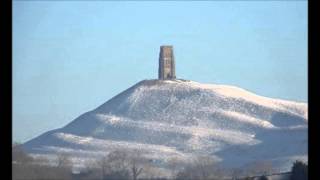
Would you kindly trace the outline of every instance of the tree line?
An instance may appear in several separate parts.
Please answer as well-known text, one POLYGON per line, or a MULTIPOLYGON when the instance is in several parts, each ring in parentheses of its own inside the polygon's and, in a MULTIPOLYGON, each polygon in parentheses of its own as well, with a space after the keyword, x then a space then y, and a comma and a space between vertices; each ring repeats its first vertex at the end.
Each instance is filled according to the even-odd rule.
MULTIPOLYGON (((38 158, 32 157, 25 153, 19 144, 14 144, 12 150, 12 174, 13 180, 28 179, 48 179, 71 180, 75 179, 80 180, 109 180, 128 179, 132 180, 143 179, 156 179, 160 180, 171 179, 181 180, 208 179, 212 180, 233 179, 241 179, 245 180, 256 179, 268 179, 267 175, 272 173, 274 170, 271 163, 266 161, 260 161, 253 163, 245 168, 237 169, 227 169, 219 167, 210 156, 197 156, 190 160, 190 163, 185 163, 178 158, 172 158, 167 161, 167 168, 170 172, 170 176, 165 175, 160 171, 158 165, 144 156, 142 151, 134 150, 116 150, 109 153, 101 158, 86 162, 85 168, 79 173, 72 173, 72 164, 71 157, 65 153, 57 153, 54 164, 47 158, 38 158), (256 175, 261 175, 260 177, 256 175)), ((296 161, 293 165, 291 174, 289 180, 308 180, 308 165, 300 161, 296 161)))

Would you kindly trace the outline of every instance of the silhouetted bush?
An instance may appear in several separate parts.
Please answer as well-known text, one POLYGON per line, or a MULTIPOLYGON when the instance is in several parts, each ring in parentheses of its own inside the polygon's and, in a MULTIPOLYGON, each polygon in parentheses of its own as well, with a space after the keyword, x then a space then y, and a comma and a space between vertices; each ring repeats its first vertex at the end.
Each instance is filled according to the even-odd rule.
POLYGON ((258 179, 261 180, 268 180, 268 177, 264 175, 265 176, 262 176, 258 179))
POLYGON ((295 161, 292 167, 291 180, 307 180, 308 178, 308 165, 300 161, 295 161))
POLYGON ((241 178, 241 180, 254 180, 254 177, 243 177, 245 178, 241 178))

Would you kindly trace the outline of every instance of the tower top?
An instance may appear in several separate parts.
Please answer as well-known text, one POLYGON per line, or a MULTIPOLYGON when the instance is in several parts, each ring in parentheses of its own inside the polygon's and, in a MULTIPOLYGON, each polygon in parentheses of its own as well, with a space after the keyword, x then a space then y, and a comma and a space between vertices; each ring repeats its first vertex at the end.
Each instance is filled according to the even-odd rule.
POLYGON ((164 45, 160 46, 160 48, 173 48, 173 46, 171 45, 164 45))

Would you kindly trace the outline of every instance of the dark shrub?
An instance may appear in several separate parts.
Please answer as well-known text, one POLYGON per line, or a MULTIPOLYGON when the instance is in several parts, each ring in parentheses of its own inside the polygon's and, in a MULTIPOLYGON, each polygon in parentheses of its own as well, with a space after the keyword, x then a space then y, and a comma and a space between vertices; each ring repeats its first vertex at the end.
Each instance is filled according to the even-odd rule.
POLYGON ((262 176, 258 179, 261 180, 268 180, 268 177, 264 175, 265 176, 262 176))
POLYGON ((292 171, 291 178, 289 179, 294 180, 307 180, 308 178, 308 165, 300 161, 295 161, 292 167, 292 171))
POLYGON ((124 180, 131 179, 130 176, 130 175, 129 171, 125 170, 121 170, 123 171, 119 171, 111 172, 109 173, 104 176, 103 180, 124 180))

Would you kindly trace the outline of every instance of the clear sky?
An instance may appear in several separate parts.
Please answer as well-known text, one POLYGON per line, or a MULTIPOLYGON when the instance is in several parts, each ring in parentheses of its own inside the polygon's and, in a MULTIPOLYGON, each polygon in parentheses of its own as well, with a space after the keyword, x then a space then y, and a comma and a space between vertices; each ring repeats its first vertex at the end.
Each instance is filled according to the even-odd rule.
POLYGON ((165 1, 151 2, 145 1, 135 2, 123 1, 119 2, 89 1, 13 1, 13 141, 24 142, 49 130, 64 126, 83 113, 95 108, 142 79, 157 79, 159 47, 164 44, 173 44, 176 61, 176 77, 206 83, 234 85, 264 96, 307 102, 307 1, 194 1, 165 1))

